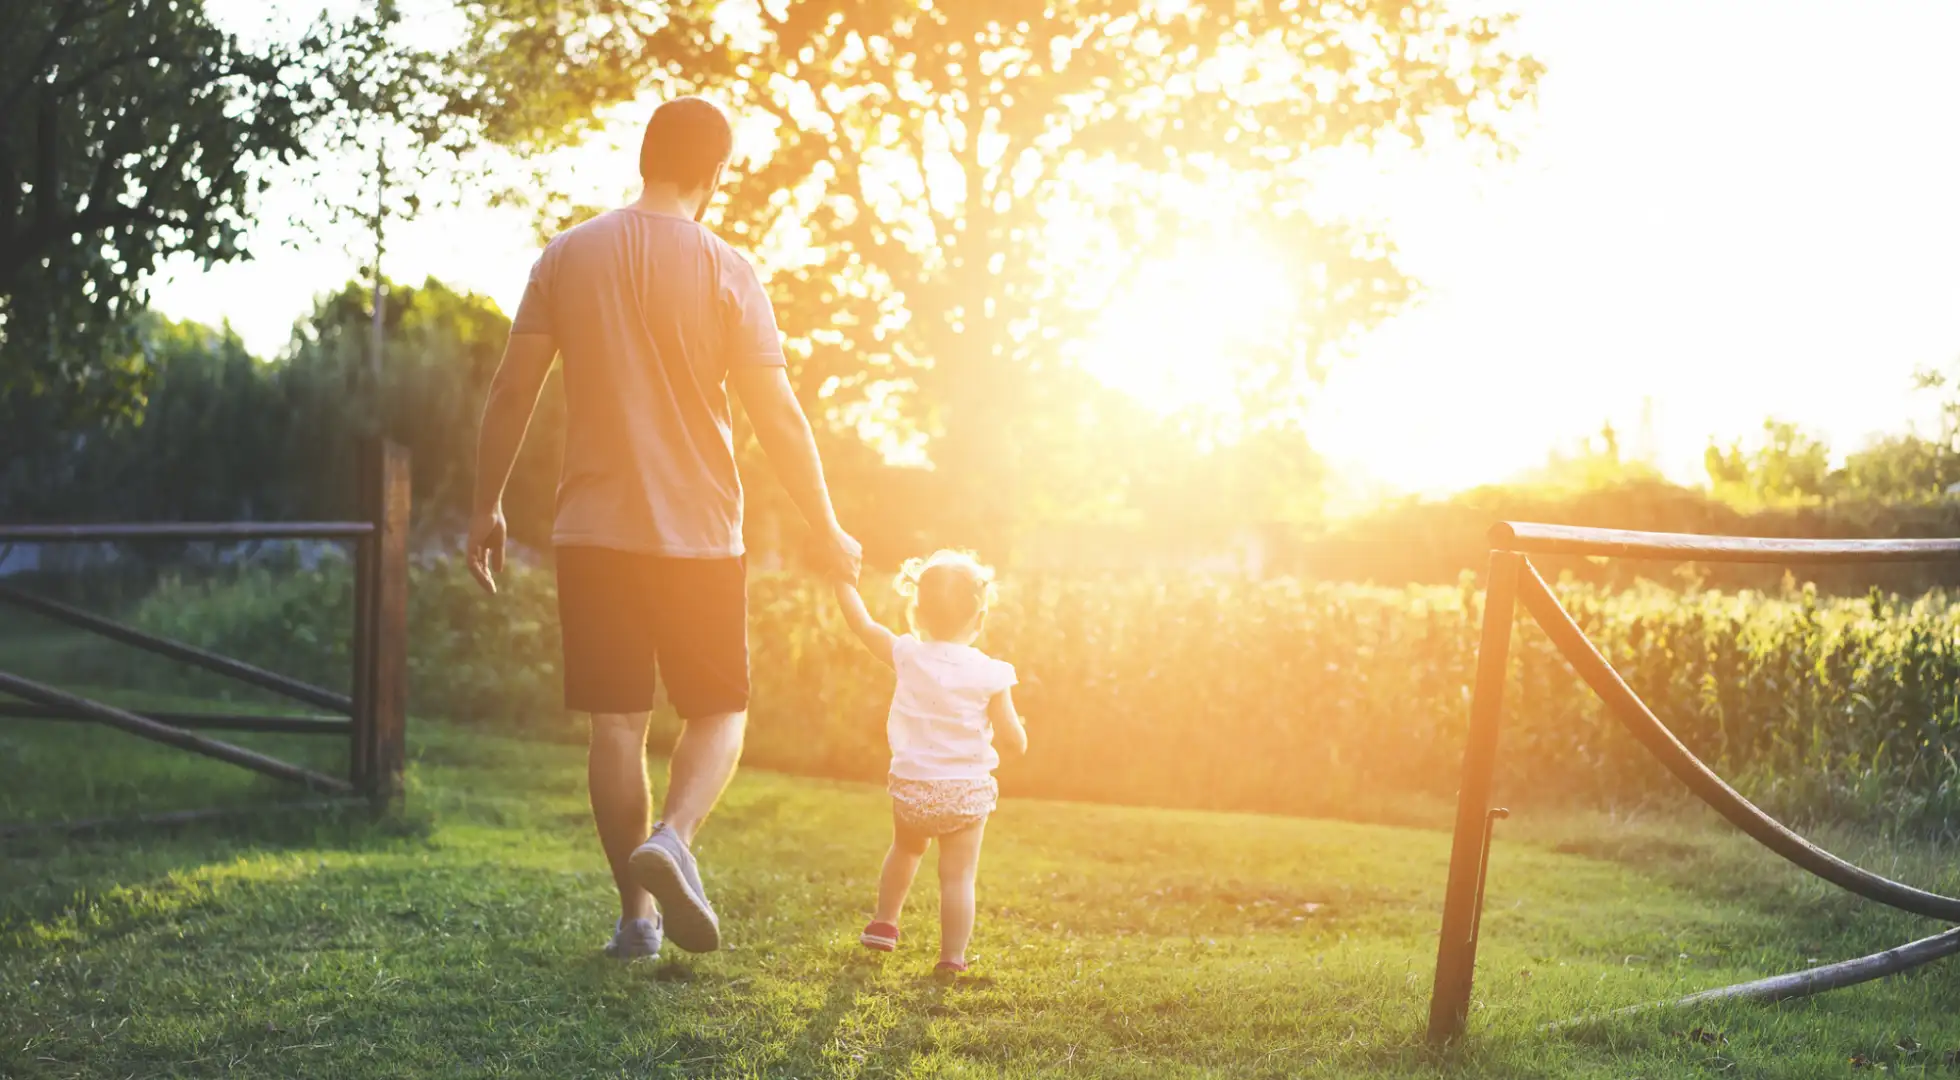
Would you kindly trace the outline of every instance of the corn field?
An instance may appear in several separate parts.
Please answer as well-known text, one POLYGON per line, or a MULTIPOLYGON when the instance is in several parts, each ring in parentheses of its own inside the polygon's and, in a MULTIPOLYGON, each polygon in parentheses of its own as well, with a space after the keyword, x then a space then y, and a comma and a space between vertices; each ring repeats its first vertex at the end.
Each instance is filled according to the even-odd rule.
MULTIPOLYGON (((1257 583, 1192 578, 1007 580, 981 646, 1017 665, 1033 751, 1001 772, 1006 793, 1188 807, 1434 821, 1453 797, 1473 674, 1482 596, 1468 577, 1456 588, 1383 589, 1282 580, 1257 583)), ((1960 822, 1960 597, 1937 591, 1914 598, 1822 598, 1809 588, 1730 594, 1646 585, 1622 592, 1564 583, 1561 598, 1637 692, 1689 746, 1751 797, 1794 820, 1856 819, 1944 829, 1960 822)), ((750 581, 754 700, 748 761, 812 775, 876 779, 886 766, 883 724, 892 678, 844 630, 825 585, 766 574, 750 581)), ((497 599, 481 597, 459 561, 439 560, 416 568, 411 617, 413 707, 417 712, 571 738, 580 730, 559 711, 555 604, 549 570, 514 568, 497 599)), ((1527 618, 1520 617, 1512 647, 1496 792, 1501 799, 1622 806, 1677 795, 1680 789, 1611 719, 1527 618)), ((223 584, 166 585, 141 604, 136 619, 150 628, 332 685, 345 679, 346 569, 336 565, 281 574, 248 571, 223 584)), ((901 622, 895 596, 868 581, 867 597, 893 626, 901 622)))

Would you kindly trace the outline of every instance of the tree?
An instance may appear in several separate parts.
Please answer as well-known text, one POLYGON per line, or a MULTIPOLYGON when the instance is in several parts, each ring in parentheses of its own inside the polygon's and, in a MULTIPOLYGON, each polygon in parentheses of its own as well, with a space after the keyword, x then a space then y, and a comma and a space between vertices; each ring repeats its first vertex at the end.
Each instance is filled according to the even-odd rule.
MULTIPOLYGON (((296 325, 289 356, 277 364, 282 434, 277 453, 287 464, 281 476, 282 504, 295 516, 339 517, 351 512, 360 442, 367 435, 381 433, 410 449, 418 520, 444 526, 458 526, 468 512, 478 413, 509 332, 509 320, 485 297, 456 291, 432 279, 417 287, 384 282, 383 330, 391 357, 372 399, 349 391, 369 379, 370 299, 368 283, 351 282, 320 300, 311 314, 296 325)), ((513 536, 526 543, 548 544, 562 430, 562 392, 554 375, 513 476, 513 536)))
POLYGON ((356 389, 365 400, 369 420, 376 423, 387 333, 385 259, 389 223, 411 219, 440 194, 445 173, 460 165, 479 143, 480 117, 456 100, 457 81, 465 74, 448 69, 441 53, 420 43, 405 24, 397 0, 373 0, 372 7, 349 16, 338 28, 338 43, 327 66, 333 92, 330 104, 311 132, 306 182, 316 194, 316 210, 326 222, 353 222, 367 246, 371 296, 365 370, 356 389))
MULTIPOLYGON (((133 330, 154 367, 141 423, 107 423, 77 432, 25 398, 0 398, 0 519, 91 520, 344 519, 356 515, 356 466, 361 440, 377 431, 410 447, 418 522, 451 527, 466 515, 474 463, 475 417, 508 334, 509 322, 487 298, 450 289, 433 279, 418 287, 395 285, 385 290, 384 330, 394 356, 379 390, 382 408, 349 391, 367 379, 366 347, 370 324, 367 282, 351 282, 323 298, 296 327, 289 355, 268 361, 251 356, 233 332, 141 314, 133 330)), ((548 544, 563 398, 554 380, 534 426, 542 435, 521 457, 512 480, 520 513, 512 530, 525 543, 548 544)))
POLYGON ((5 0, 0 39, 0 394, 31 396, 73 418, 118 412, 136 405, 151 367, 133 335, 134 317, 145 305, 141 281, 166 257, 186 254, 211 263, 240 257, 255 164, 302 153, 301 131, 320 109, 324 91, 301 62, 324 48, 324 30, 291 47, 252 52, 212 25, 198 0, 5 0))
POLYGON ((1860 450, 1847 455, 1843 469, 1835 476, 1843 495, 1880 501, 1921 502, 1944 497, 1951 485, 1960 482, 1960 399, 1954 371, 1928 368, 1915 373, 1915 390, 1937 396, 1937 431, 1925 436, 1914 430, 1875 439, 1860 450))
POLYGON ((153 368, 144 423, 105 424, 88 431, 69 431, 59 415, 24 397, 0 397, 0 518, 19 520, 213 520, 276 514, 281 509, 272 501, 283 466, 282 440, 285 427, 273 368, 250 355, 234 333, 145 313, 137 316, 131 329, 153 368))
POLYGON ((1843 468, 1832 475, 1834 492, 1838 497, 1899 503, 1924 502, 1942 497, 1950 485, 1960 480, 1960 457, 1947 444, 1909 432, 1876 438, 1861 449, 1847 455, 1843 468))
POLYGON ((1662 474, 1654 462, 1637 451, 1629 453, 1615 427, 1609 422, 1603 424, 1596 435, 1580 440, 1574 447, 1553 449, 1544 464, 1521 474, 1514 482, 1519 486, 1549 492, 1581 492, 1661 480, 1662 474))
POLYGON ((1716 495, 1751 506, 1770 506, 1820 501, 1832 494, 1829 444, 1793 423, 1766 418, 1761 439, 1753 448, 1736 439, 1725 449, 1711 442, 1704 454, 1705 467, 1716 495))
POLYGON ((1377 322, 1403 302, 1408 286, 1385 239, 1312 210, 1315 150, 1448 135, 1495 141, 1497 115, 1531 96, 1540 66, 1508 47, 1504 21, 1460 14, 1439 0, 1144 3, 1104 0, 925 3, 915 0, 766 1, 754 7, 599 0, 481 0, 468 8, 475 33, 455 65, 471 74, 468 106, 501 112, 488 129, 510 145, 544 146, 584 129, 602 109, 649 91, 702 90, 773 126, 774 150, 737 180, 720 225, 746 245, 787 251, 770 283, 790 338, 795 378, 807 405, 841 418, 888 400, 929 443, 937 473, 960 491, 971 542, 986 543, 1045 479, 1041 468, 1066 443, 1099 437, 1081 423, 1077 384, 1062 376, 1092 317, 1146 253, 1174 250, 1190 233, 1193 211, 1221 198, 1293 256, 1298 302, 1290 331, 1244 373, 1268 411, 1281 412, 1330 346, 1377 322))

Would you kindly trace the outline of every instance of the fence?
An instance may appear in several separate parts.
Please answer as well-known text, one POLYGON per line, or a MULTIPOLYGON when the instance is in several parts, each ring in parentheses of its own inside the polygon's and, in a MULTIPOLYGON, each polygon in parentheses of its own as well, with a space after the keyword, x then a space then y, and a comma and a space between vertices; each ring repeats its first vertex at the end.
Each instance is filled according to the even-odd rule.
MULTIPOLYGON (((1904 911, 1960 923, 1960 899, 1930 893, 1870 872, 1813 845, 1744 798, 1687 749, 1631 689, 1570 616, 1527 558, 1529 554, 1782 564, 1835 564, 1960 560, 1960 539, 1852 540, 1769 539, 1637 532, 1524 523, 1501 523, 1493 528, 1482 627, 1428 1024, 1430 1042, 1444 1043, 1464 1033, 1471 994, 1492 831, 1507 811, 1489 806, 1510 637, 1519 600, 1577 673, 1639 741, 1694 793, 1757 841, 1794 864, 1850 892, 1904 911)), ((1778 1000, 1868 981, 1960 952, 1960 928, 1871 956, 1710 991, 1681 999, 1683 1004, 1722 998, 1778 1000)))
POLYGON ((403 766, 406 704, 407 544, 410 507, 409 455, 401 446, 383 442, 370 445, 362 454, 359 520, 319 522, 126 523, 71 525, 0 525, 0 543, 90 543, 154 540, 225 542, 308 539, 342 541, 353 545, 355 568, 352 695, 339 693, 176 641, 7 585, 0 585, 2 603, 298 701, 329 714, 300 716, 235 713, 128 710, 0 670, 0 692, 19 700, 0 703, 0 718, 94 722, 332 795, 358 795, 383 803, 399 794, 403 766), (316 734, 349 738, 349 771, 344 780, 198 733, 192 729, 316 734))

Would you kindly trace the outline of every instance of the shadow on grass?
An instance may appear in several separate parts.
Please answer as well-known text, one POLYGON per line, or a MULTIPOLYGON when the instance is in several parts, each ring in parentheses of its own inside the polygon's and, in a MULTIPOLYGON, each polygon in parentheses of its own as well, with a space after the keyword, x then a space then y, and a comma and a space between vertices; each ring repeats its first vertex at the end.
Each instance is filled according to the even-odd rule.
POLYGON ((119 890, 149 890, 183 872, 268 851, 361 851, 427 837, 434 827, 428 816, 412 811, 378 812, 362 802, 316 806, 242 808, 227 817, 179 824, 128 821, 108 824, 78 834, 55 826, 0 837, 0 935, 18 931, 29 925, 62 918, 86 919, 105 897, 119 890))

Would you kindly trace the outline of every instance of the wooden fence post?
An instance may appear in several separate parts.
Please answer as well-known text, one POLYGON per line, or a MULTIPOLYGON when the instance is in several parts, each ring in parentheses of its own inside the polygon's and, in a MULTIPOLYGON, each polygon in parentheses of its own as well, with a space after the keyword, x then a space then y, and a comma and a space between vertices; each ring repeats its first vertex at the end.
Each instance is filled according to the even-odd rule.
POLYGON ((407 685, 407 550, 411 490, 410 459, 405 447, 379 439, 364 448, 361 466, 361 516, 374 525, 374 533, 357 544, 354 665, 355 703, 350 773, 359 791, 382 803, 400 794, 404 762, 407 685))
POLYGON ((1509 551, 1492 551, 1489 563, 1477 670, 1464 756, 1427 1034, 1430 1043, 1441 1044, 1461 1035, 1465 1027, 1474 973, 1477 919, 1490 818, 1489 805, 1515 602, 1523 556, 1509 551))
POLYGON ((388 800, 400 795, 404 765, 408 667, 407 660, 408 533, 411 504, 411 476, 408 450, 398 444, 383 442, 380 451, 376 542, 375 607, 375 712, 373 771, 375 797, 388 800))
MULTIPOLYGON (((357 792, 370 796, 373 791, 370 778, 375 711, 372 655, 374 646, 373 585, 378 537, 372 532, 354 540, 353 623, 351 649, 352 673, 349 756, 349 779, 357 792)), ((356 464, 356 517, 372 525, 375 515, 376 444, 368 443, 361 446, 356 464)))

